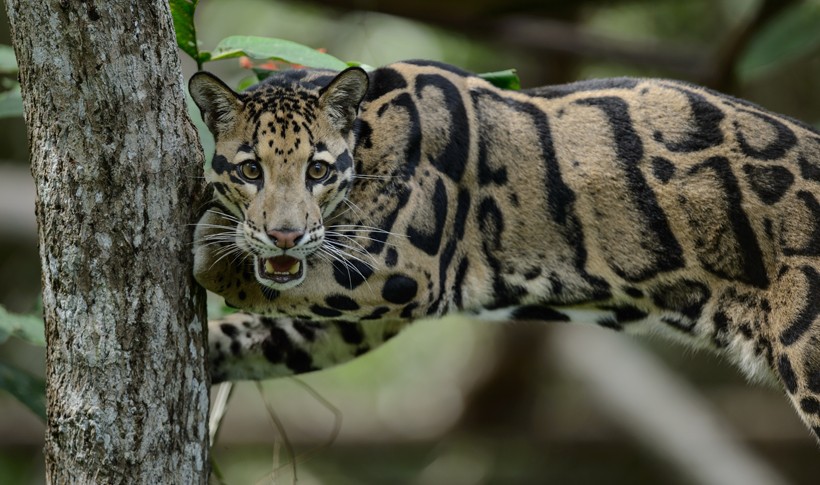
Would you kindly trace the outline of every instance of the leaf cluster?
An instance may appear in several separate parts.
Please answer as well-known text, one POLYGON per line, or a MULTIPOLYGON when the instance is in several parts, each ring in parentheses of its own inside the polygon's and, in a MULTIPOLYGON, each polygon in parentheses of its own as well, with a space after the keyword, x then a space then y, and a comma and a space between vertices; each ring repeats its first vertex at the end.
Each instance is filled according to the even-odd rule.
MULTIPOLYGON (((170 0, 170 4, 179 48, 197 62, 198 69, 202 70, 204 63, 243 57, 256 60, 283 62, 293 67, 308 67, 340 71, 348 67, 357 66, 371 71, 372 67, 362 63, 353 61, 346 62, 324 52, 298 43, 283 39, 254 36, 230 36, 220 40, 212 51, 201 50, 197 39, 194 18, 198 0, 170 0)), ((514 68, 502 71, 478 74, 497 86, 507 89, 520 89, 520 81, 514 68)), ((271 69, 255 68, 256 81, 264 79, 271 69)))
MULTIPOLYGON (((42 378, 31 374, 14 366, 0 362, 0 389, 8 392, 44 420, 46 419, 45 382, 42 378)), ((0 305, 0 344, 5 343, 10 337, 14 337, 36 346, 45 346, 44 329, 44 324, 41 318, 31 315, 23 315, 10 313, 0 305)))

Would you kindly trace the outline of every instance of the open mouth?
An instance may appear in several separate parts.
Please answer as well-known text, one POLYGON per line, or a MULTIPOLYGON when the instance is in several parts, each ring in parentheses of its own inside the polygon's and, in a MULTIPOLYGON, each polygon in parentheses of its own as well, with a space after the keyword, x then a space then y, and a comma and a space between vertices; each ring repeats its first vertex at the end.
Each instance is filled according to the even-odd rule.
POLYGON ((301 278, 304 270, 301 260, 290 256, 283 255, 270 258, 260 258, 257 267, 261 277, 272 281, 281 284, 287 283, 301 278))

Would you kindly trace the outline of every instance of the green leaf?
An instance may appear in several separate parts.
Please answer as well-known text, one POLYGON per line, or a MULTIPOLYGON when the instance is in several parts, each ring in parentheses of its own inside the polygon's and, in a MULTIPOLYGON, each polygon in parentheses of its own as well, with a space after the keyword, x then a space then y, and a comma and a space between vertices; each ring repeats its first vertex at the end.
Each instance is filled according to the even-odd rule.
POLYGON ((45 346, 44 328, 44 324, 41 318, 31 315, 22 315, 9 313, 0 305, 0 343, 6 340, 9 335, 14 336, 34 345, 41 346, 45 346))
POLYGON ((261 82, 268 78, 274 71, 269 69, 265 69, 254 67, 252 69, 255 74, 257 82, 261 82))
POLYGON ((196 30, 194 22, 194 13, 199 0, 169 0, 178 47, 200 64, 201 60, 197 42, 196 30))
POLYGON ((211 52, 210 60, 214 61, 245 56, 255 59, 272 59, 314 68, 325 68, 340 71, 347 67, 346 63, 330 55, 318 51, 310 47, 283 39, 249 36, 231 36, 220 41, 215 49, 211 52))
POLYGON ((46 401, 45 392, 46 388, 44 379, 32 375, 20 369, 1 363, 0 364, 0 389, 7 391, 19 400, 44 421, 46 420, 46 401))
POLYGON ((0 118, 18 117, 23 115, 23 104, 21 95, 20 86, 16 85, 15 87, 7 91, 0 93, 0 118))
POLYGON ((5 45, 0 44, 0 74, 13 74, 17 73, 18 69, 14 51, 11 46, 5 45))
POLYGON ((815 0, 800 3, 786 10, 772 20, 754 37, 736 65, 737 75, 743 80, 753 78, 785 64, 815 52, 820 48, 820 2, 815 0))
POLYGON ((355 61, 349 61, 346 63, 348 67, 359 67, 368 72, 372 71, 376 68, 375 67, 361 62, 355 61))
POLYGON ((478 74, 478 76, 488 81, 497 87, 504 89, 517 90, 521 90, 520 80, 516 70, 514 69, 509 69, 505 70, 478 74))

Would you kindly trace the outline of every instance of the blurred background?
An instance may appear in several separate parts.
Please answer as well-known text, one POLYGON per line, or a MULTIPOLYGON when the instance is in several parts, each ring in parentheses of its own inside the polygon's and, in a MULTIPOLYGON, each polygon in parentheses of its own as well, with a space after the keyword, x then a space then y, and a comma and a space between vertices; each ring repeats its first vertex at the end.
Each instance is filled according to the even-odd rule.
MULTIPOLYGON (((292 483, 293 473, 278 420, 295 452, 299 484, 815 484, 820 476, 820 452, 779 389, 746 383, 740 373, 715 357, 663 342, 633 339, 601 330, 554 325, 493 325, 453 318, 420 323, 382 348, 347 365, 296 380, 236 384, 213 454, 225 484, 292 483)), ((594 77, 630 75, 678 78, 698 82, 820 127, 820 0, 503 0, 419 0, 407 3, 378 0, 337 0, 290 2, 259 0, 203 0, 197 10, 197 30, 203 49, 212 49, 221 38, 236 34, 280 37, 323 49, 342 59, 376 66, 407 58, 439 59, 478 72, 517 68, 524 88, 594 77)), ((25 129, 20 118, 0 119, 0 305, 14 312, 36 312, 39 289, 33 183, 28 169, 25 129)), ((0 484, 43 483, 43 425, 36 415, 0 390, 0 484)), ((0 361, 43 376, 43 350, 13 337, 0 345, 0 361)), ((207 66, 235 85, 248 74, 235 59, 207 66)), ((7 22, 1 19, 0 43, 9 43, 7 22)), ((196 67, 185 58, 185 77, 196 67)))

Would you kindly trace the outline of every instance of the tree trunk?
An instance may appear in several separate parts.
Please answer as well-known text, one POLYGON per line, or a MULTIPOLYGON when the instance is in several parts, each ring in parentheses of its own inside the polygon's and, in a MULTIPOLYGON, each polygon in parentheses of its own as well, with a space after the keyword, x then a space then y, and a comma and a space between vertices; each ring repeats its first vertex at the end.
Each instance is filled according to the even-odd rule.
POLYGON ((205 483, 208 469, 207 444, 208 384, 204 363, 204 294, 192 278, 191 236, 196 197, 200 189, 202 159, 196 134, 186 114, 173 28, 167 0, 5 0, 20 71, 34 178, 37 186, 37 210, 47 342, 48 419, 45 452, 48 483, 205 483))

